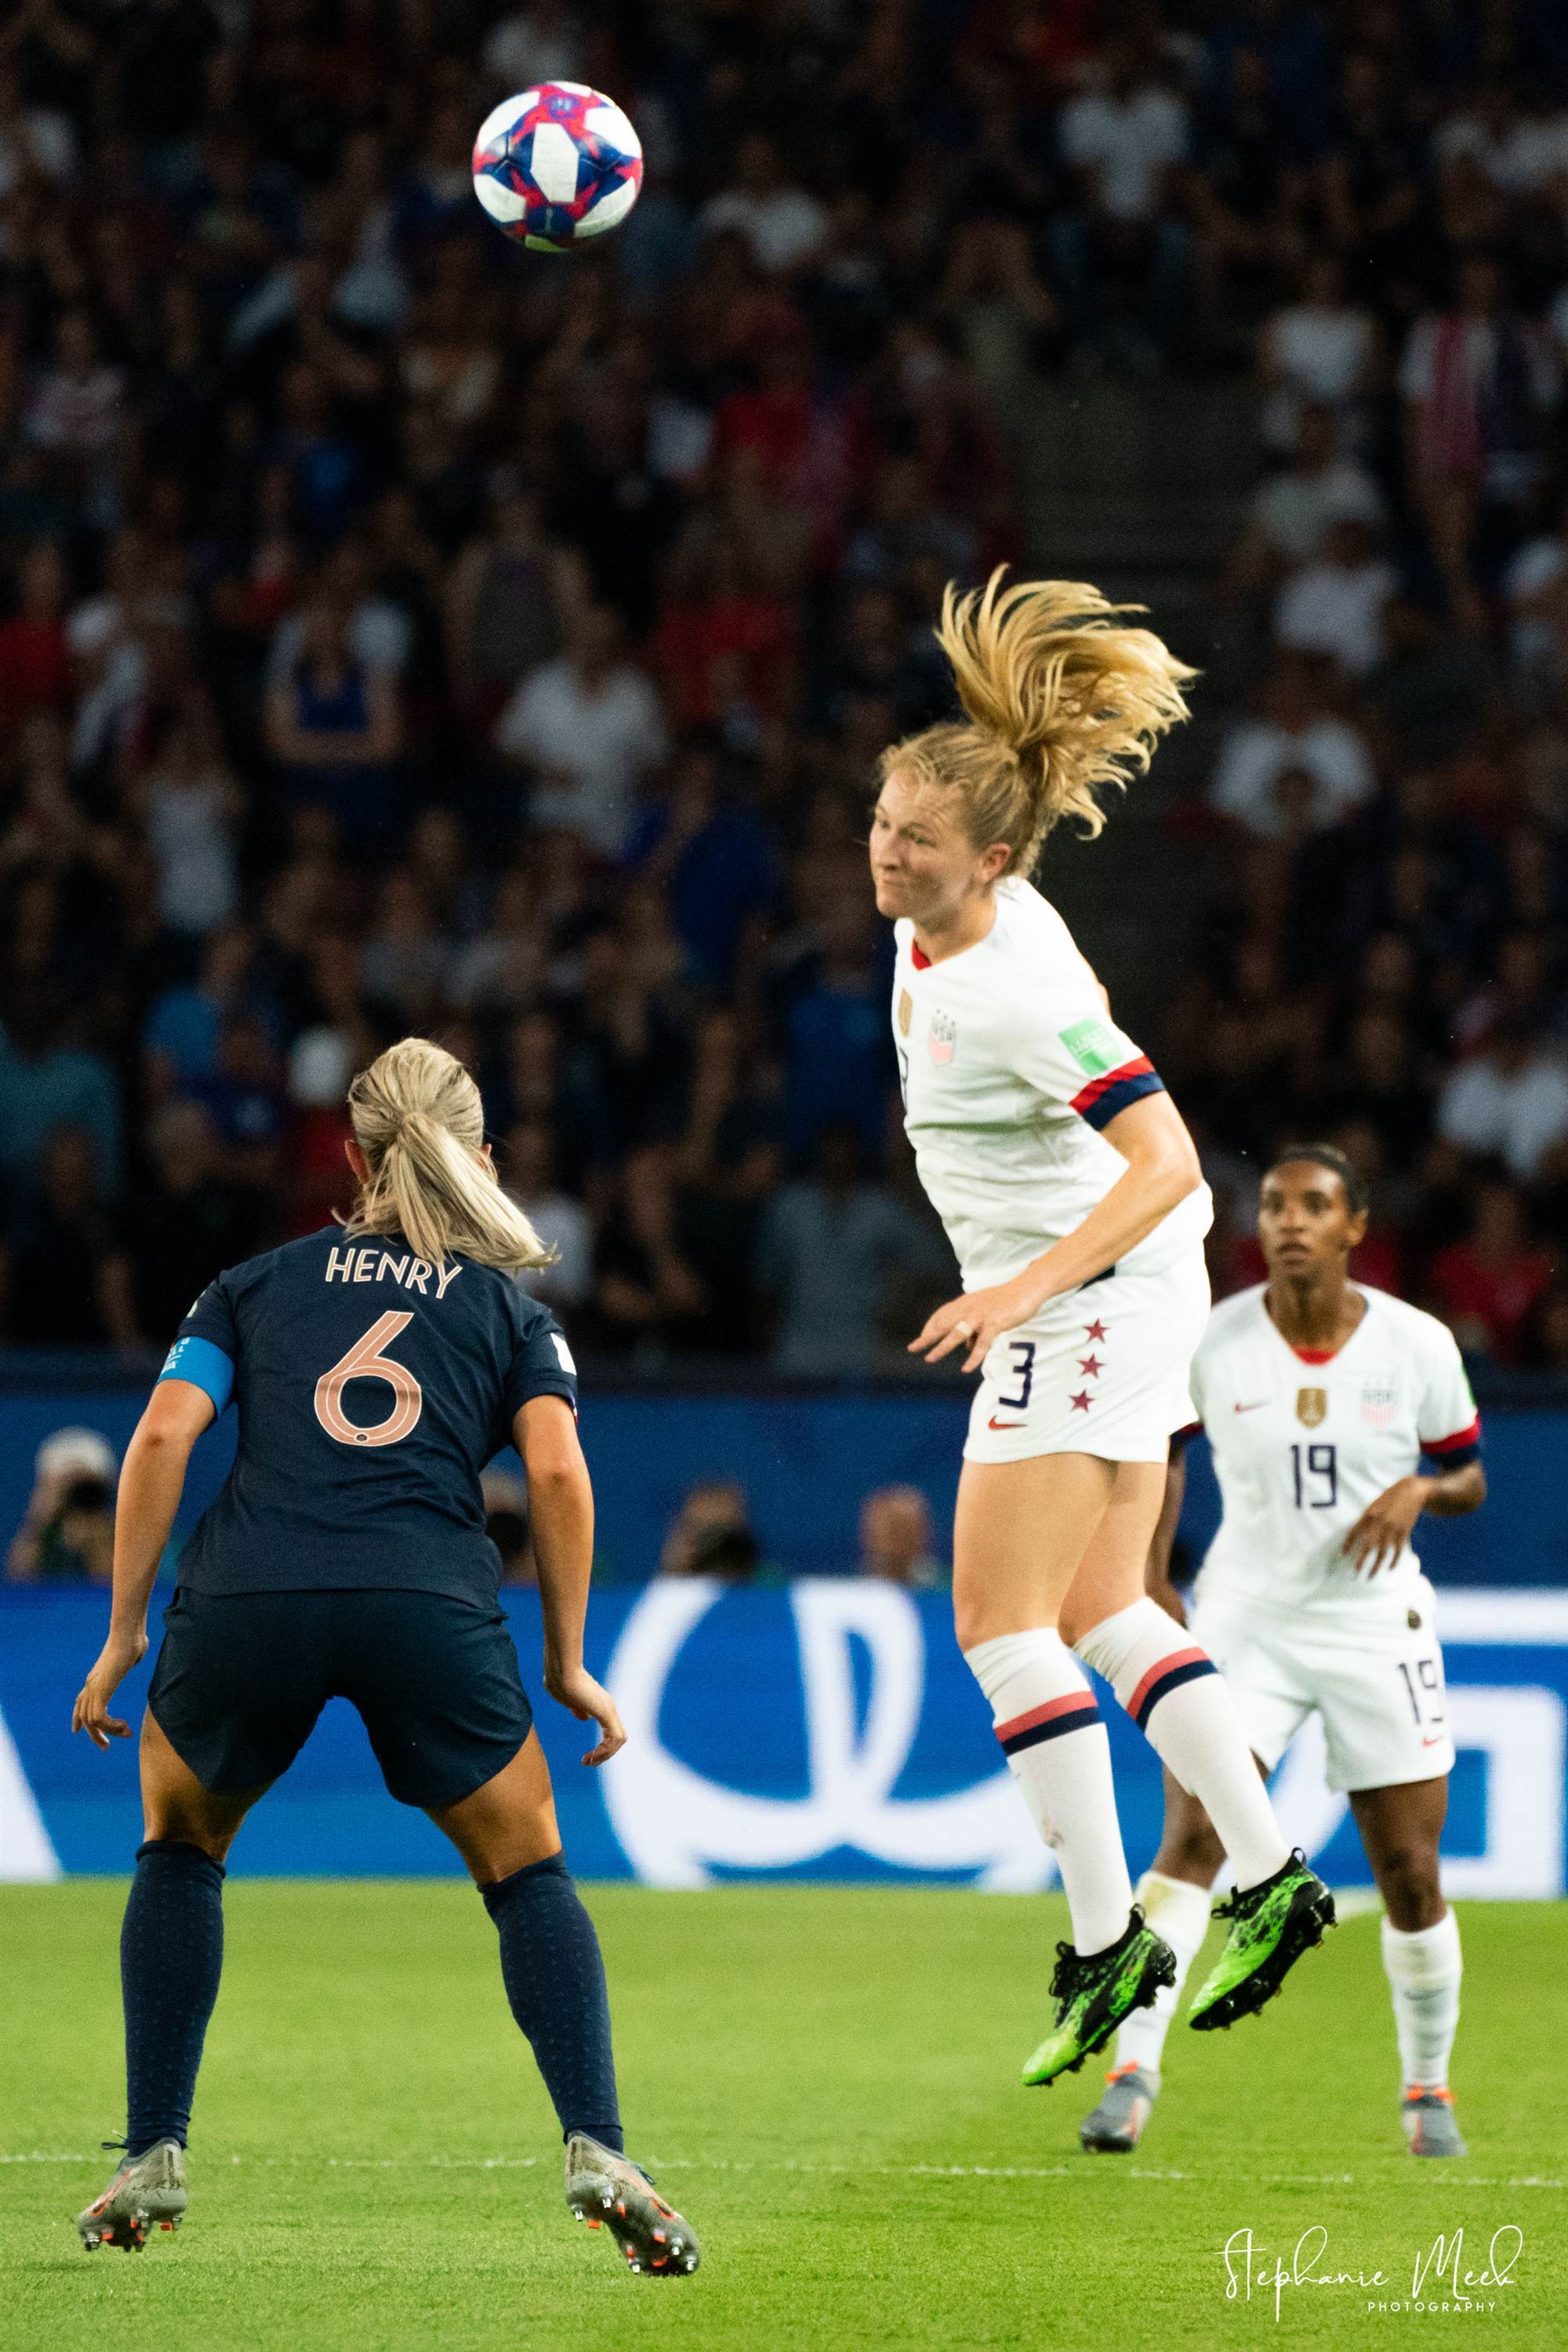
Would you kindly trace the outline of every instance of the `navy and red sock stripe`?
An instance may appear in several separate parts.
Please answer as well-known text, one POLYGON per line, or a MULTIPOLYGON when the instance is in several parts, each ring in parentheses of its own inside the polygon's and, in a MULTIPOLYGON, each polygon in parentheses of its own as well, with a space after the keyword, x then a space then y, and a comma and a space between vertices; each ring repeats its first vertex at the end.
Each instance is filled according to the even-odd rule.
POLYGON ((1127 1704, 1127 1711, 1141 1729, 1146 1729, 1148 1719, 1160 1699, 1189 1682, 1218 1672, 1209 1656, 1200 1648, 1193 1646, 1172 1653, 1151 1667, 1137 1685, 1127 1704))
POLYGON ((1091 1727, 1100 1720, 1098 1705, 1088 1689, 1061 1696, 994 1727, 1005 1754, 1012 1755, 1072 1731, 1091 1727))

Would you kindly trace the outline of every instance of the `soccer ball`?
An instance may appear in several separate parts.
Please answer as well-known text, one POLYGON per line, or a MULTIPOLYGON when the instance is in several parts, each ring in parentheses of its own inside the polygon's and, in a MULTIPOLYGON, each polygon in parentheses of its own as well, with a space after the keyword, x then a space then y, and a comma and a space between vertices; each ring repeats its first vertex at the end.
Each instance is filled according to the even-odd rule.
POLYGON ((552 81, 508 99, 492 110, 479 129, 472 157, 473 183, 479 205, 504 233, 535 250, 559 252, 605 232, 625 219, 637 198, 643 170, 641 143, 626 115, 608 99, 582 84, 552 81))

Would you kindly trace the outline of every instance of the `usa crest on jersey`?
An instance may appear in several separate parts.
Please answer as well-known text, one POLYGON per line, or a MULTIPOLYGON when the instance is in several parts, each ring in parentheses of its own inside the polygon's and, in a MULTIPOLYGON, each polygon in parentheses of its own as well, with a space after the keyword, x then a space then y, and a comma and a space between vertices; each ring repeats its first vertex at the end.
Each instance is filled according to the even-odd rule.
POLYGON ((1363 1419, 1370 1426, 1376 1429, 1387 1428, 1392 1424, 1397 1403, 1397 1389, 1392 1382, 1369 1381, 1363 1385, 1361 1407, 1363 1419))
POLYGON ((939 1067, 951 1064, 953 1058, 956 1038, 956 1024, 952 1017, 939 1011, 932 1013, 928 1032, 928 1050, 931 1062, 939 1067))

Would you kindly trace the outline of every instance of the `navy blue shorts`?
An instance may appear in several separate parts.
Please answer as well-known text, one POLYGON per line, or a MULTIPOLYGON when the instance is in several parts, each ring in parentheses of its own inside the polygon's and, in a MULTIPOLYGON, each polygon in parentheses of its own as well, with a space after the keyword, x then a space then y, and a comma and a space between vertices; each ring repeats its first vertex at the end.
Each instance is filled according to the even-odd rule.
POLYGON ((180 1589, 163 1613, 165 1631, 149 1692, 149 1708, 177 1753, 208 1791, 237 1794, 261 1790, 285 1770, 303 1746, 328 1699, 341 1696, 357 1708, 392 1796, 424 1810, 447 1806, 472 1793, 510 1762, 528 1736, 533 1717, 520 1677, 516 1651, 501 1612, 442 1594, 406 1590, 311 1591, 218 1596, 180 1589))

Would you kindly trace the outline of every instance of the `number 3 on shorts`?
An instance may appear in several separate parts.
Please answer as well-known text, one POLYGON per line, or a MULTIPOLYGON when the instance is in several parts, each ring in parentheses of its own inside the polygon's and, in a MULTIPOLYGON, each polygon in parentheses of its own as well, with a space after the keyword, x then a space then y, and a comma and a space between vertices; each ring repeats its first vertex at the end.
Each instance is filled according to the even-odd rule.
POLYGON ((998 1396, 997 1402, 1004 1410, 1022 1411, 1027 1409, 1032 1389, 1037 1342, 1031 1340, 1009 1340, 1008 1345, 1013 1360, 1012 1376, 1020 1381, 1019 1394, 1012 1396, 998 1396))
POLYGON ((418 1423, 423 1408, 422 1389, 411 1371, 379 1352, 395 1339, 413 1318, 410 1312, 391 1311, 382 1316, 315 1385, 314 1408, 320 1424, 337 1443, 358 1447, 385 1446, 406 1437, 418 1423), (342 1408, 342 1391, 349 1381, 358 1378, 384 1380, 394 1391, 394 1409, 381 1423, 363 1427, 349 1420, 342 1408))

